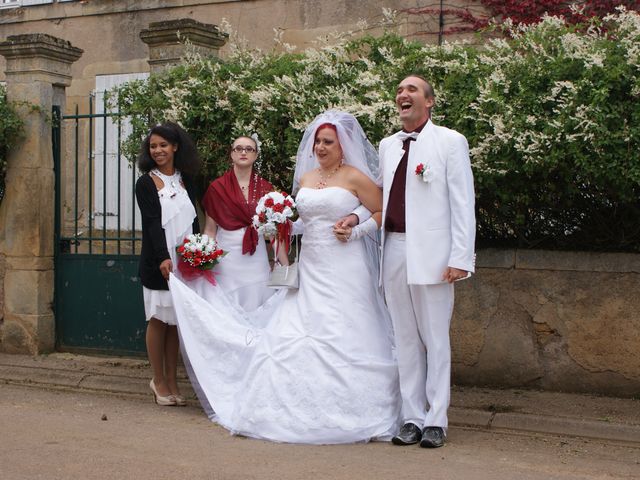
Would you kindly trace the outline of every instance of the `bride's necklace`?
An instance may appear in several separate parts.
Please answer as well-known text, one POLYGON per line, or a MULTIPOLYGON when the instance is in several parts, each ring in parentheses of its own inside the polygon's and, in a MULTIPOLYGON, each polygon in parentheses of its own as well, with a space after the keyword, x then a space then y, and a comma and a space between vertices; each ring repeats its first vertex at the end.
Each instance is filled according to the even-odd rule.
POLYGON ((320 178, 316 184, 316 188, 318 189, 322 189, 326 187, 327 185, 328 180, 342 167, 343 163, 341 161, 336 168, 335 168, 325 176, 323 176, 323 171, 319 166, 318 169, 318 173, 320 178))

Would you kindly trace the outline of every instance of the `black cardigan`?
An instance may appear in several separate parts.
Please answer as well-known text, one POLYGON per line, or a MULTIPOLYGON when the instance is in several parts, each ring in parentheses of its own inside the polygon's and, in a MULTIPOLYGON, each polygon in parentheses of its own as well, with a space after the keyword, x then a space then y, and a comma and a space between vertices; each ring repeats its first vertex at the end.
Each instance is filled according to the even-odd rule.
MULTIPOLYGON (((168 283, 163 277, 159 268, 160 264, 165 260, 171 258, 167 249, 165 233, 161 223, 162 213, 157 188, 150 174, 144 174, 136 181, 136 199, 142 215, 142 246, 139 267, 139 274, 143 286, 153 290, 168 290, 168 283)), ((187 177, 183 176, 183 181, 191 202, 195 205, 195 189, 192 183, 187 177)), ((199 222, 196 216, 192 228, 193 233, 200 233, 199 222)))

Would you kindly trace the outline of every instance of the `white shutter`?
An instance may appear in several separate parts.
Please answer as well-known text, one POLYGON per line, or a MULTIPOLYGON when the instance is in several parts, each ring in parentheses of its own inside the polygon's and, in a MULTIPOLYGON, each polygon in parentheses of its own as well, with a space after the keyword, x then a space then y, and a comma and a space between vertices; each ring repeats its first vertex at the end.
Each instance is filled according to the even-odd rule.
MULTIPOLYGON (((94 164, 94 194, 93 211, 94 227, 100 231, 105 224, 107 230, 116 230, 118 226, 118 205, 120 209, 120 220, 119 225, 121 230, 131 230, 133 223, 134 214, 136 230, 141 230, 141 216, 133 195, 135 179, 138 174, 133 172, 134 167, 122 154, 118 158, 118 122, 117 117, 108 117, 104 120, 99 117, 94 120, 94 146, 93 150, 94 164), (120 192, 118 196, 118 174, 120 178, 120 192)), ((130 74, 104 75, 96 76, 96 114, 105 113, 104 98, 105 92, 128 81, 147 78, 149 73, 134 73, 130 74)), ((120 125, 120 140, 124 141, 131 132, 130 122, 126 118, 122 118, 120 125)))
POLYGON ((10 8, 19 7, 21 4, 20 0, 0 0, 0 9, 5 8, 10 8))
MULTIPOLYGON (((54 3, 54 0, 0 0, 0 9, 5 8, 13 8, 23 6, 30 6, 35 5, 50 4, 54 3)), ((56 0, 56 3, 74 1, 78 1, 76 0, 56 0)))
POLYGON ((22 6, 38 5, 41 4, 53 3, 53 0, 22 0, 21 2, 22 6))

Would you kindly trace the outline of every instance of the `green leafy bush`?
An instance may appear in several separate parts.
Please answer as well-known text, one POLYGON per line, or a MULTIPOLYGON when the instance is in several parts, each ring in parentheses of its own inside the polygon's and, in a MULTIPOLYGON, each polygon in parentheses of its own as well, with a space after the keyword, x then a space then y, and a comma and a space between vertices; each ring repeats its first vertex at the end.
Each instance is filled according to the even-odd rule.
POLYGON ((400 128, 393 101, 396 85, 407 73, 420 73, 432 81, 438 98, 433 120, 463 133, 469 141, 476 185, 478 216, 478 240, 481 245, 640 251, 640 71, 640 14, 621 9, 615 14, 575 27, 556 17, 546 17, 535 25, 509 26, 509 39, 493 39, 480 48, 458 43, 440 47, 409 41, 392 32, 360 38, 338 37, 300 53, 254 51, 238 48, 223 62, 194 56, 167 74, 129 84, 119 89, 115 98, 122 113, 133 116, 135 130, 125 148, 132 159, 149 125, 164 120, 178 121, 192 133, 205 160, 205 175, 209 180, 227 169, 228 146, 235 135, 257 132, 262 140, 261 168, 265 176, 284 189, 289 189, 296 150, 305 126, 314 116, 328 108, 339 108, 356 114, 373 144, 400 128))
POLYGON ((11 104, 7 101, 5 88, 0 85, 0 202, 4 196, 5 184, 5 177, 7 165, 7 155, 10 148, 15 145, 22 135, 23 129, 23 123, 16 113, 11 104))

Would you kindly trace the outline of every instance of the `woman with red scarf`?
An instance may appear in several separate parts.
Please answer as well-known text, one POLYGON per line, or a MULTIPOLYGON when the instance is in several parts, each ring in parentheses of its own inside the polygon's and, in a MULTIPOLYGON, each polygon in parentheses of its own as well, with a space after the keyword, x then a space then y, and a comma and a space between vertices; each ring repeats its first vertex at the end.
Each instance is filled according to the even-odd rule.
POLYGON ((216 239, 220 247, 228 253, 216 268, 216 279, 223 290, 245 311, 252 311, 261 306, 274 291, 265 286, 269 277, 270 269, 265 241, 252 226, 252 220, 258 200, 265 194, 273 190, 273 186, 258 175, 254 168, 258 153, 257 142, 252 138, 243 136, 236 138, 231 147, 231 158, 232 168, 211 183, 202 201, 206 216, 204 233, 216 239))

